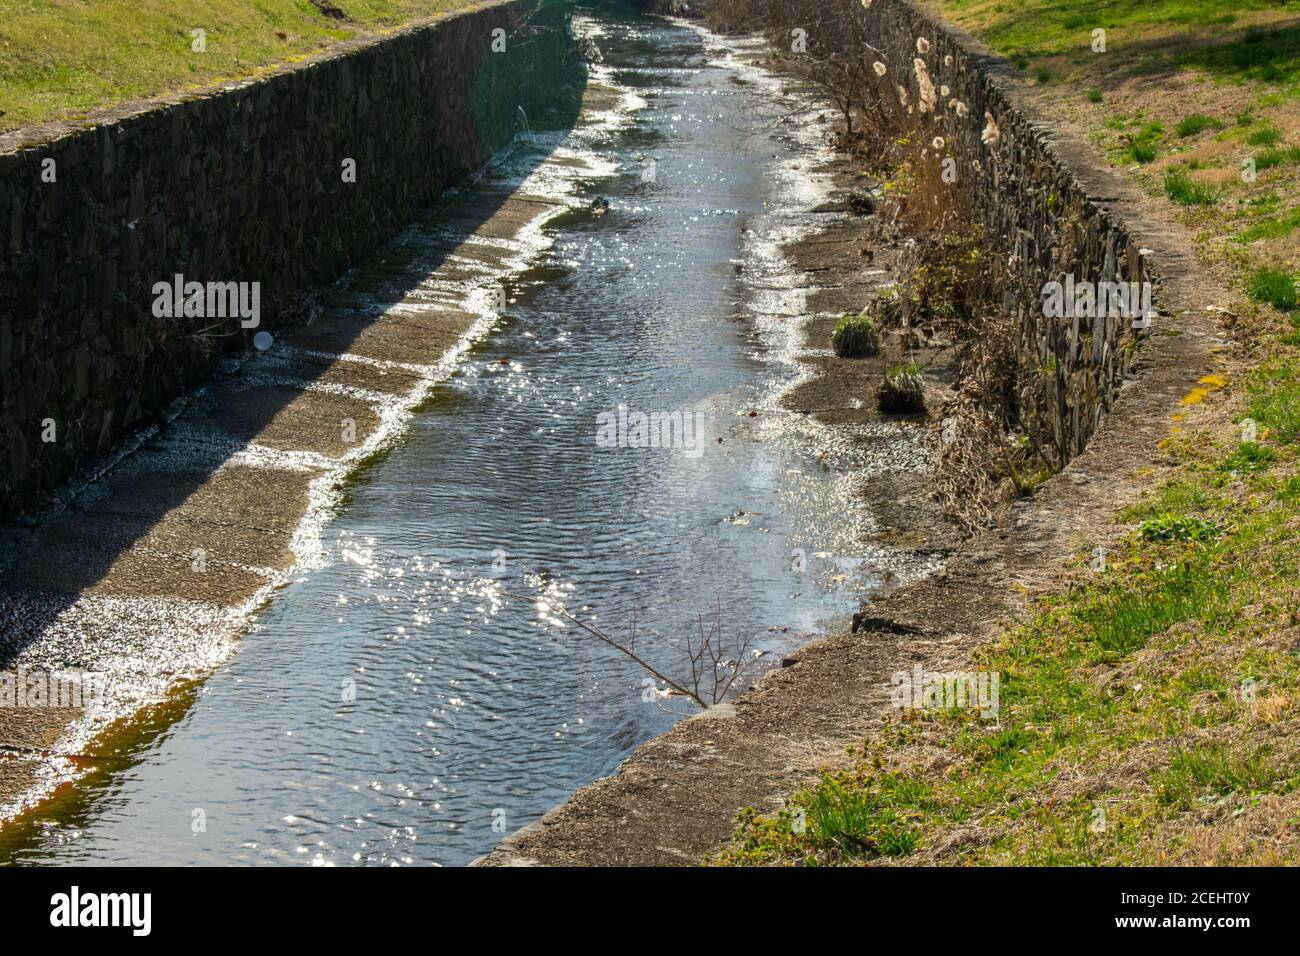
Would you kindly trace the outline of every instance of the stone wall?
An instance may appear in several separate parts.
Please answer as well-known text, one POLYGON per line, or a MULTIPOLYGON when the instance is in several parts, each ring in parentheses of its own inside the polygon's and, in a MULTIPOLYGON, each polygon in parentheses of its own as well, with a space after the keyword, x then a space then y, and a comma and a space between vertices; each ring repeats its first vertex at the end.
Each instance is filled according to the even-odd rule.
POLYGON ((935 131, 945 136, 945 149, 955 161, 960 188, 973 191, 971 206, 994 251, 1006 258, 1025 293, 1016 305, 1021 339, 1021 386, 1027 393, 1024 421, 1067 460, 1079 454, 1115 400, 1129 366, 1138 334, 1128 317, 1047 318, 1038 295, 1046 282, 1062 282, 1068 273, 1077 281, 1154 282, 1150 263, 1123 222, 1106 208, 1107 197, 1080 180, 1076 171, 1095 164, 1087 156, 1074 163, 1068 154, 1080 147, 1056 137, 1036 115, 1027 92, 1006 61, 987 52, 975 39, 940 24, 909 0, 877 0, 863 12, 873 43, 884 54, 891 80, 906 84, 915 105, 918 91, 914 59, 921 56, 935 88, 948 87, 948 96, 940 96, 935 131), (994 143, 985 142, 986 114, 993 117, 998 136, 994 143), (967 107, 965 119, 954 117, 953 98, 967 107), (925 53, 918 52, 918 37, 930 43, 925 53))
POLYGON ((502 0, 478 10, 398 32, 379 41, 344 43, 321 58, 263 78, 83 126, 21 132, 0 138, 0 517, 32 503, 121 436, 148 423, 184 390, 209 375, 223 354, 246 348, 254 334, 286 322, 302 293, 335 279, 362 254, 389 239, 450 185, 480 165, 515 133, 521 105, 533 126, 567 124, 576 114, 582 66, 566 27, 565 0, 502 0), (153 286, 178 274, 197 282, 260 282, 261 325, 246 330, 237 319, 155 317, 153 286), (344 160, 355 160, 355 182, 344 182, 344 160), (494 30, 504 30, 505 51, 493 50, 494 30))
MULTIPOLYGON (((1019 333, 1019 382, 1021 425, 1064 463, 1079 454, 1112 406, 1130 370, 1141 334, 1128 316, 1054 318, 1043 315, 1041 292, 1045 284, 1072 276, 1076 283, 1119 282, 1158 285, 1153 264, 1113 206, 1114 183, 1094 174, 1097 163, 1088 146, 1052 130, 1037 111, 1031 93, 1008 62, 986 50, 976 39, 945 24, 913 0, 874 0, 865 6, 853 0, 829 0, 824 9, 861 19, 873 50, 862 48, 863 63, 883 59, 889 87, 905 86, 914 117, 922 114, 923 142, 942 135, 944 157, 956 160, 957 188, 991 249, 1009 265, 1017 292, 1014 306, 1019 333), (917 114, 920 90, 914 60, 922 58, 929 79, 938 94, 937 111, 917 114), (986 115, 993 117, 997 139, 985 142, 986 115), (917 48, 918 38, 929 43, 924 52, 917 48), (949 103, 962 103, 964 117, 949 103)), ((751 29, 759 27, 770 0, 751 0, 749 4, 727 5, 730 18, 745 13, 751 29)), ((826 29, 826 21, 812 20, 817 25, 807 39, 809 56, 818 56, 816 29, 826 29)), ((695 13, 709 10, 709 0, 694 0, 695 13)), ((836 38, 859 34, 846 24, 836 38)), ((783 18, 789 16, 789 4, 776 4, 783 18)), ((940 161, 931 149, 929 160, 940 161)))

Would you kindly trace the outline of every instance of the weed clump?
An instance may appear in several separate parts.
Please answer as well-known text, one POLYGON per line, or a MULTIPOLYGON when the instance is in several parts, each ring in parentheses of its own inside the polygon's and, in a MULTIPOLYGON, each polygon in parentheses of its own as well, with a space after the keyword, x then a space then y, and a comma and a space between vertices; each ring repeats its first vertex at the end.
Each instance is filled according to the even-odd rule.
POLYGON ((1143 521, 1140 526, 1139 533, 1143 540, 1157 542, 1190 541, 1205 542, 1212 541, 1220 535, 1221 531, 1213 522, 1196 516, 1176 515, 1171 512, 1166 512, 1160 515, 1143 521))
POLYGON ((1166 171, 1164 179, 1164 188, 1167 196, 1173 201, 1181 205, 1211 205, 1217 201, 1217 193, 1215 189, 1205 184, 1194 181, 1183 168, 1171 168, 1166 171))
POLYGON ((1297 304, 1297 295, 1295 281, 1287 272, 1269 267, 1260 267, 1248 278, 1247 291, 1251 298, 1257 301, 1266 302, 1283 311, 1294 310, 1297 304))
POLYGON ((876 321, 865 313, 856 315, 846 315, 838 322, 831 336, 831 344, 836 356, 848 358, 870 357, 879 353, 881 345, 881 330, 876 321))
POLYGON ((1194 135, 1208 128, 1219 129, 1224 125, 1219 121, 1203 114, 1192 114, 1179 122, 1174 130, 1179 137, 1186 137, 1194 135))
POLYGON ((926 408, 924 386, 919 367, 913 364, 890 367, 878 390, 877 399, 879 410, 888 413, 917 413, 924 412, 926 408))
POLYGON ((1263 125, 1251 133, 1247 138, 1247 144, 1258 146, 1272 146, 1279 142, 1281 138, 1281 133, 1275 126, 1269 125, 1263 125))
POLYGON ((1248 473, 1264 470, 1276 461, 1277 457, 1270 447, 1254 442, 1248 441, 1242 443, 1237 451, 1220 463, 1218 470, 1229 474, 1238 473, 1248 473))
POLYGON ((1262 151, 1254 157, 1256 171, 1263 171, 1284 164, 1292 164, 1300 162, 1300 146, 1290 146, 1285 148, 1275 148, 1271 147, 1262 151))
POLYGON ((1141 164, 1153 162, 1157 155, 1157 141, 1164 131, 1163 125, 1158 122, 1150 122, 1135 134, 1131 134, 1125 137, 1128 144, 1128 153, 1133 160, 1141 164))

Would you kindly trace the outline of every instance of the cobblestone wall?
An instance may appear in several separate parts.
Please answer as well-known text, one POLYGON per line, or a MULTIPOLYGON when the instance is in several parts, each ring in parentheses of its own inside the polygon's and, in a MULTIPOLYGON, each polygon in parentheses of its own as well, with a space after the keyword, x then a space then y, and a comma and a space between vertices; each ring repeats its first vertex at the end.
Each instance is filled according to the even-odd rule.
POLYGON ((393 236, 450 185, 474 169, 514 134, 521 105, 532 124, 567 122, 580 62, 565 28, 563 0, 510 0, 373 41, 346 43, 319 60, 206 94, 85 125, 44 130, 35 145, 30 130, 0 137, 0 517, 32 502, 122 435, 147 423, 188 387, 210 374, 222 354, 247 347, 256 331, 274 330, 301 293, 337 278, 359 256, 393 236), (157 317, 153 287, 179 273, 188 281, 260 283, 260 325, 248 329, 236 319, 157 317), (345 160, 355 163, 355 182, 345 181, 345 160))
POLYGON ((1077 282, 1154 282, 1151 264, 1121 219, 1106 208, 1107 198, 1079 179, 1079 172, 1097 164, 1094 156, 1074 155, 1082 147, 1054 137, 1048 125, 1037 118, 1006 61, 987 53, 974 39, 943 27, 909 0, 876 0, 865 12, 873 42, 886 56, 890 77, 904 78, 916 98, 915 58, 922 58, 933 86, 949 94, 937 96, 939 115, 952 116, 951 100, 958 100, 968 111, 963 121, 943 123, 942 132, 963 187, 974 189, 973 207, 995 252, 1005 257, 1029 295, 1015 307, 1019 317, 1022 379, 1032 395, 1025 408, 1036 431, 1049 433, 1053 444, 1068 459, 1080 453, 1114 401, 1128 369, 1138 335, 1129 316, 1048 318, 1036 295, 1048 282, 1062 282, 1068 274, 1077 282), (987 115, 992 117, 997 137, 986 143, 987 115), (917 49, 918 38, 929 43, 924 55, 917 49))

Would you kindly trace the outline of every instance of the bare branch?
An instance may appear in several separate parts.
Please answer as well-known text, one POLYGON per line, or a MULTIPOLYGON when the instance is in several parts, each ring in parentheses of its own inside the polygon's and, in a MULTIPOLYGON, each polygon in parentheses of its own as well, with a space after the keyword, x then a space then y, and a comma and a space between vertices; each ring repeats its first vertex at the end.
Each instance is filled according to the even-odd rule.
POLYGON ((707 631, 703 614, 697 615, 697 636, 688 628, 684 647, 677 645, 683 652, 689 671, 689 679, 676 679, 652 663, 636 649, 638 633, 638 616, 634 611, 627 639, 621 640, 612 636, 591 620, 584 620, 573 613, 553 595, 520 593, 502 589, 498 591, 501 596, 532 604, 543 600, 555 615, 571 623, 633 661, 675 693, 688 698, 704 709, 722 702, 750 662, 746 657, 753 640, 753 634, 737 638, 734 649, 730 651, 722 634, 720 598, 707 631))

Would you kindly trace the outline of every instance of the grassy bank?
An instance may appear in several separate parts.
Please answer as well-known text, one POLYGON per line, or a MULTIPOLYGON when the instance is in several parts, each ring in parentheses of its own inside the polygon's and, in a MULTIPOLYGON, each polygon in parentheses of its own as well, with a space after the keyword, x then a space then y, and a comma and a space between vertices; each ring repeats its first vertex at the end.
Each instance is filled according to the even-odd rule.
POLYGON ((1277 292, 1285 283, 1251 283, 1261 267, 1295 279, 1300 269, 1300 9, 1298 0, 1244 0, 1228 7, 1216 0, 1027 0, 1014 4, 984 0, 936 0, 928 5, 1012 60, 1029 82, 1043 88, 1057 116, 1084 129, 1112 163, 1128 170, 1143 187, 1197 233, 1218 271, 1249 296, 1283 305, 1293 302, 1293 293, 1277 292))
POLYGON ((316 5, 307 0, 97 0, 0 0, 0 131, 57 120, 74 120, 123 102, 205 87, 222 81, 258 75, 286 63, 297 62, 337 42, 365 34, 389 31, 414 21, 480 5, 476 0, 332 0, 316 5), (204 52, 196 52, 194 30, 204 30, 204 52))
POLYGON ((902 861, 1019 864, 1288 863, 1300 862, 1300 627, 1300 467, 1300 364, 1275 362, 1252 376, 1244 391, 1261 441, 1207 444, 1202 436, 1173 436, 1167 451, 1179 461, 1179 476, 1117 519, 1133 526, 1123 547, 1109 553, 1103 571, 1084 555, 1067 588, 1041 602, 1032 618, 983 649, 973 667, 1000 673, 1000 712, 992 722, 967 709, 898 711, 882 731, 774 818, 751 817, 722 861, 736 863, 849 863, 896 857, 902 861))
POLYGON ((1209 375, 1186 396, 1162 446, 1166 466, 1141 504, 1115 515, 1104 563, 1088 547, 1060 574, 1061 586, 979 651, 970 668, 1000 674, 1000 710, 990 720, 969 709, 901 709, 773 817, 745 813, 733 844, 714 861, 735 864, 975 863, 1021 864, 1300 863, 1300 313, 1296 307, 1300 93, 1300 4, 1245 1, 1228 9, 1207 0, 1121 0, 1100 4, 1071 0, 940 0, 932 5, 1018 64, 1057 118, 1088 133, 1107 158, 1144 188, 1153 207, 1192 229, 1203 268, 1236 296, 1221 322, 1236 346, 1223 374, 1209 375), (1106 29, 1106 52, 1092 51, 1093 29, 1106 29))

